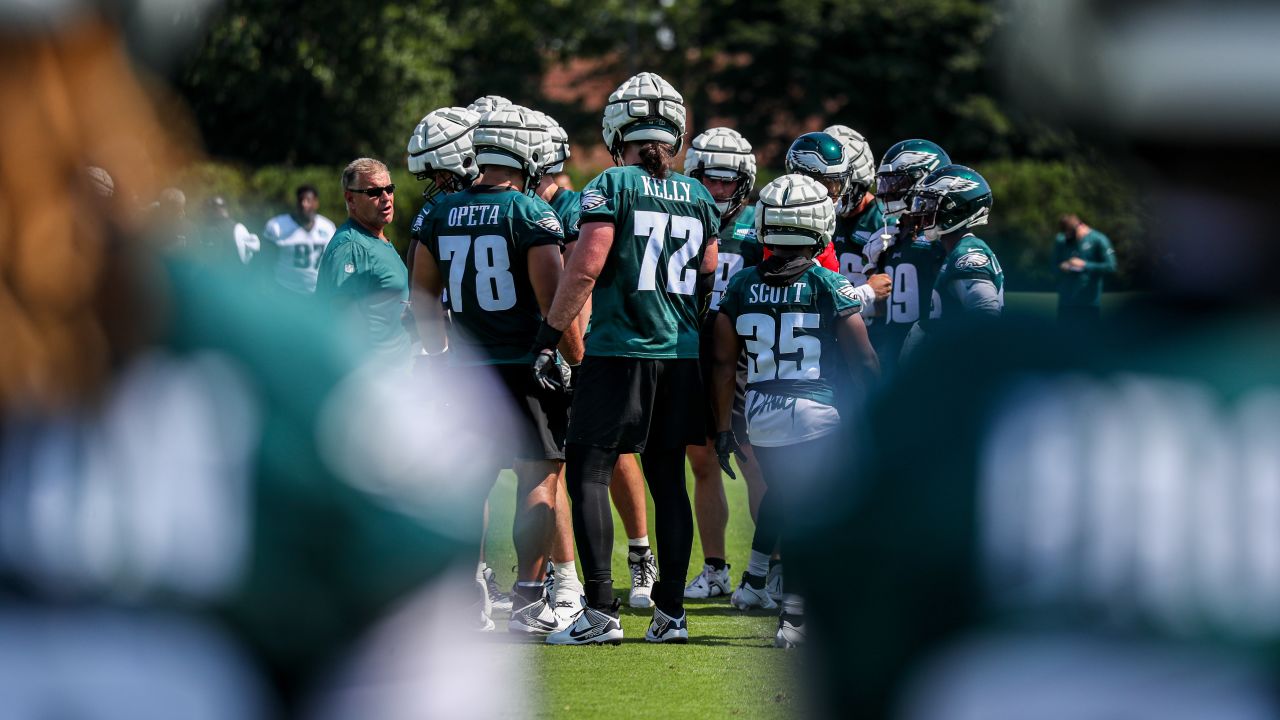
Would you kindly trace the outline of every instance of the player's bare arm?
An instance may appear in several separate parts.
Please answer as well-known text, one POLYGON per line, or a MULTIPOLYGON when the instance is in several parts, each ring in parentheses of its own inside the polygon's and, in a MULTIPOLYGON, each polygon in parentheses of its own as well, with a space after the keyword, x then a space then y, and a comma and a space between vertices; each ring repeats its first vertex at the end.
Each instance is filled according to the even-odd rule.
MULTIPOLYGON (((530 279, 540 310, 545 317, 550 312, 563 271, 563 263, 559 248, 554 245, 543 245, 532 248, 527 255, 527 262, 530 279)), ((577 322, 572 322, 567 325, 558 347, 561 353, 569 364, 575 365, 581 362, 584 351, 581 325, 577 322)))
POLYGON ((606 261, 613 242, 615 229, 611 223, 591 222, 582 226, 579 239, 556 289, 554 300, 547 315, 547 323, 556 330, 567 330, 582 310, 606 261))
POLYGON ((837 344, 840 348, 846 364, 855 379, 863 383, 865 388, 873 386, 880 379, 880 365, 878 357, 871 343, 864 320, 860 314, 855 313, 836 320, 837 344))

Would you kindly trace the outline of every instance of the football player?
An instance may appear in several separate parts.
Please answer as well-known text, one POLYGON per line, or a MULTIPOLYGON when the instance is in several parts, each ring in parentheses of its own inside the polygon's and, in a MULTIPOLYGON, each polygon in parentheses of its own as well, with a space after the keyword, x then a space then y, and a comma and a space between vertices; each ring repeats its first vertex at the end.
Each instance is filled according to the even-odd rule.
POLYGON ((332 221, 319 214, 318 192, 313 185, 300 185, 295 192, 295 206, 293 212, 279 215, 268 220, 263 233, 262 252, 255 261, 269 268, 276 283, 287 290, 304 295, 314 294, 319 260, 336 230, 332 221))
MULTIPOLYGON (((473 133, 481 115, 470 108, 444 107, 427 114, 415 128, 409 140, 407 164, 416 179, 426 182, 423 192, 424 203, 411 224, 409 245, 406 254, 406 261, 411 277, 424 221, 439 200, 447 195, 461 191, 471 186, 479 175, 473 144, 473 133)), ((501 588, 492 569, 485 562, 485 539, 487 535, 489 508, 486 500, 483 513, 483 529, 480 546, 481 557, 476 570, 477 581, 484 587, 485 600, 481 614, 481 627, 488 629, 492 624, 487 615, 492 609, 511 610, 511 599, 501 588)), ((425 365, 443 361, 446 345, 430 346, 424 343, 418 360, 425 365)), ((443 296, 446 305, 445 322, 448 322, 448 289, 443 296)), ((443 342, 448 335, 444 332, 439 339, 443 342)))
MULTIPOLYGON (((804 175, 785 175, 762 189, 756 215, 757 238, 774 252, 759 265, 736 275, 727 289, 715 322, 714 391, 718 418, 716 452, 725 467, 736 444, 730 420, 738 358, 744 349, 748 357, 747 404, 748 429, 768 489, 761 503, 748 567, 730 601, 740 609, 777 607, 765 587, 771 552, 781 543, 792 505, 789 495, 816 485, 831 459, 839 455, 838 435, 841 419, 836 398, 836 374, 847 367, 865 388, 878 376, 878 364, 861 315, 861 299, 845 276, 814 264, 813 259, 830 240, 835 224, 835 207, 823 184, 804 175)), ((803 604, 794 582, 783 599, 775 645, 790 648, 803 642, 803 604)))
MULTIPOLYGON (((497 469, 512 465, 517 477, 518 501, 514 534, 518 558, 517 579, 508 630, 519 634, 546 635, 568 624, 556 614, 543 588, 543 572, 555 531, 555 513, 569 400, 562 389, 545 390, 535 385, 527 370, 529 348, 552 299, 561 273, 563 234, 558 217, 547 203, 524 192, 538 184, 551 144, 546 124, 531 110, 510 104, 482 115, 474 133, 475 159, 481 173, 474 186, 442 198, 424 221, 415 266, 415 287, 424 300, 416 317, 426 347, 440 347, 444 312, 439 300, 448 286, 451 321, 449 362, 451 382, 477 383, 475 366, 492 365, 519 413, 510 434, 515 448, 496 448, 488 459, 497 469)), ((557 346, 571 363, 582 355, 581 335, 576 324, 564 333, 557 346)), ((494 428, 503 428, 506 407, 495 408, 494 428)))
POLYGON ((902 217, 901 226, 931 242, 937 242, 947 255, 933 287, 940 300, 937 317, 924 318, 916 322, 904 344, 902 352, 905 357, 915 350, 935 325, 942 326, 962 321, 1000 316, 1004 302, 1004 274, 998 259, 988 245, 969 230, 987 223, 993 200, 990 186, 982 176, 968 167, 951 164, 938 169, 923 178, 908 196, 908 208, 902 217))
POLYGON ((671 170, 685 133, 685 110, 682 96, 660 76, 646 71, 627 80, 610 97, 603 116, 603 138, 616 164, 586 185, 581 198, 581 234, 550 311, 538 334, 533 373, 546 384, 555 385, 554 350, 591 295, 593 326, 575 393, 567 447, 567 480, 588 606, 570 627, 547 638, 552 644, 620 643, 623 634, 613 597, 611 571, 613 532, 608 486, 619 453, 641 452, 644 473, 655 505, 659 575, 652 592, 655 613, 644 638, 652 642, 687 642, 688 632, 683 596, 694 526, 684 476, 685 447, 705 442, 704 391, 698 366, 698 297, 701 273, 708 291, 716 265, 712 241, 719 228, 719 210, 703 184, 671 170))
POLYGON ((934 284, 947 252, 939 243, 917 234, 912 238, 899 237, 897 222, 906 206, 906 195, 930 172, 950 163, 949 156, 942 148, 928 140, 910 139, 896 143, 885 153, 876 176, 877 204, 890 226, 883 236, 871 238, 864 248, 866 262, 892 279, 892 290, 889 296, 879 303, 869 332, 881 362, 882 376, 887 380, 895 372, 902 348, 913 325, 919 320, 937 317, 942 311, 934 284))
MULTIPOLYGON (((714 319, 721 298, 731 278, 741 270, 757 265, 762 258, 761 246, 755 241, 755 208, 747 203, 756 178, 756 159, 750 144, 741 134, 731 128, 717 127, 708 130, 693 138, 685 159, 685 174, 702 182, 715 200, 720 213, 720 231, 717 240, 717 268, 702 333, 702 357, 708 372, 711 364, 714 319)), ((704 556, 703 571, 685 588, 684 597, 691 599, 703 599, 732 593, 733 586, 726 557, 725 533, 728 521, 728 504, 712 441, 701 445, 691 445, 687 452, 695 477, 694 509, 704 556)), ((737 457, 745 476, 753 515, 764 489, 746 434, 744 411, 746 368, 745 354, 740 360, 733 415, 734 429, 742 440, 737 457)), ((709 426, 710 436, 714 440, 714 420, 713 416, 709 426)))
MULTIPOLYGON (((862 155, 854 156, 852 147, 826 132, 805 133, 795 140, 788 150, 785 162, 787 173, 800 174, 816 180, 826 189, 838 212, 853 212, 855 208, 865 207, 867 189, 862 155), (859 172, 862 179, 855 180, 855 172, 859 172)), ((892 289, 888 277, 882 274, 869 277, 851 271, 849 276, 859 294, 864 314, 874 313, 874 302, 887 296, 892 289)), ((817 257, 823 266, 835 271, 844 272, 838 260, 834 244, 828 242, 817 257)), ((770 254, 766 247, 765 255, 770 254)))

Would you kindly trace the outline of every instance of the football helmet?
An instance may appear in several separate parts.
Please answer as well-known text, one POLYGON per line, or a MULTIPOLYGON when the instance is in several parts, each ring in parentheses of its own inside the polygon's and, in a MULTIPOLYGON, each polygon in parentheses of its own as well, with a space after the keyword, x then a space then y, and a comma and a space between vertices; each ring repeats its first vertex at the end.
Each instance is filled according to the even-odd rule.
POLYGON ((429 201, 441 192, 456 192, 469 186, 479 174, 474 151, 472 133, 479 120, 479 115, 463 107, 445 107, 433 111, 424 117, 416 127, 408 143, 408 167, 417 179, 430 182, 422 195, 429 201))
POLYGON ((478 98, 471 103, 467 109, 480 115, 482 115, 492 110, 512 104, 507 98, 497 95, 487 95, 478 98))
POLYGON ((845 125, 832 125, 822 131, 838 139, 849 153, 851 166, 851 185, 847 195, 852 203, 856 203, 865 192, 873 188, 875 184, 875 163, 873 153, 868 142, 859 132, 845 125))
POLYGON ((910 139, 896 143, 887 150, 876 173, 876 196, 883 203, 888 214, 895 216, 906 210, 906 196, 919 181, 931 172, 951 163, 949 156, 941 147, 931 141, 920 139, 910 139))
POLYGON ((545 172, 556 173, 563 171, 565 162, 571 155, 567 131, 552 117, 544 113, 538 113, 545 122, 547 127, 551 146, 547 155, 545 172))
POLYGON ((818 181, 826 190, 833 203, 842 202, 851 189, 852 165, 849 151, 841 141, 826 132, 810 132, 799 136, 788 149, 785 159, 786 173, 805 175, 818 181))
POLYGON ((545 170, 545 164, 552 145, 548 119, 542 113, 517 105, 507 105, 487 112, 481 117, 474 133, 476 161, 479 166, 492 165, 509 167, 522 170, 525 176, 525 189, 530 190, 545 170))
POLYGON ((700 181, 704 176, 724 180, 736 180, 739 184, 731 197, 716 203, 722 219, 731 217, 742 207, 754 186, 757 167, 751 144, 738 132, 730 128, 718 127, 706 130, 693 139, 685 158, 684 173, 700 181))
POLYGON ((602 117, 602 132, 604 141, 616 163, 621 164, 623 142, 655 140, 673 145, 676 152, 680 150, 685 130, 686 111, 682 95, 657 73, 642 72, 622 83, 609 97, 602 117))
POLYGON ((811 177, 799 174, 788 174, 773 180, 761 190, 756 212, 756 232, 758 241, 766 245, 789 246, 816 246, 819 250, 830 240, 835 228, 834 205, 823 184, 811 177))
POLYGON ((908 208, 902 218, 903 223, 924 234, 927 239, 934 240, 943 235, 986 224, 993 201, 992 191, 988 183, 979 173, 963 165, 950 164, 936 170, 924 177, 908 196, 908 208))

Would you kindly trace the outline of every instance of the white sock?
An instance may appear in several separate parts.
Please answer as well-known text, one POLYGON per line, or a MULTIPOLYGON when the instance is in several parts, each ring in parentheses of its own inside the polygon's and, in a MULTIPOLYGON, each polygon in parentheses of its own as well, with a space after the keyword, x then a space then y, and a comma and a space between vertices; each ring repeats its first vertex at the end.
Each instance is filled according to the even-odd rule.
POLYGON ((801 596, 787 592, 783 597, 781 612, 790 615, 802 616, 804 614, 803 601, 801 596))
POLYGON ((553 563, 553 576, 558 597, 574 598, 582 594, 583 589, 576 572, 575 563, 570 561, 563 563, 553 563))
POLYGON ((484 570, 488 567, 486 562, 482 561, 478 563, 476 570, 476 579, 481 580, 485 579, 483 578, 484 570))
POLYGON ((628 538, 628 545, 630 548, 639 547, 648 547, 650 543, 647 535, 636 538, 628 538))
POLYGON ((749 574, 764 577, 768 574, 770 554, 766 553, 762 553, 752 550, 750 553, 747 571, 749 574))

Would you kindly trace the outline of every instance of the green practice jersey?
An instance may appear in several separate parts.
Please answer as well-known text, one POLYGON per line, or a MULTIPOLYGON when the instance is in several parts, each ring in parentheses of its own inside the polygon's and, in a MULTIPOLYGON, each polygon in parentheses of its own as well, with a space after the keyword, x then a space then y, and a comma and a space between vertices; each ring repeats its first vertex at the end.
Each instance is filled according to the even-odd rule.
POLYGON ((421 241, 438 263, 441 277, 445 278, 452 326, 451 343, 455 363, 526 363, 542 316, 529 276, 527 253, 533 248, 544 245, 562 246, 564 236, 556 212, 544 201, 510 188, 478 185, 443 198, 429 214, 420 233, 421 241))
POLYGON ((973 280, 988 281, 994 286, 995 298, 990 299, 1002 309, 1003 299, 1004 273, 994 253, 985 242, 971 234, 965 234, 955 248, 947 255, 934 285, 940 299, 940 319, 944 322, 957 320, 973 310, 973 302, 963 295, 963 282, 973 280))
POLYGON ((1099 307, 1101 300, 1103 276, 1116 271, 1115 253, 1107 236, 1093 229, 1076 242, 1069 242, 1061 232, 1056 237, 1053 256, 1053 269, 1058 278, 1057 285, 1060 307, 1099 307), (1061 263, 1074 258, 1085 260, 1085 266, 1079 271, 1064 271, 1060 269, 1061 263))
POLYGON ((613 245, 592 294, 592 323, 586 343, 586 355, 661 359, 698 357, 699 312, 697 301, 697 277, 706 246, 719 231, 719 214, 713 198, 700 182, 674 172, 665 179, 655 179, 639 166, 612 167, 591 181, 582 193, 580 223, 607 222, 614 226, 613 245))
POLYGON ((730 281, 718 311, 730 319, 743 342, 748 359, 746 388, 831 405, 835 402, 836 373, 844 366, 837 358, 835 323, 838 319, 860 311, 862 306, 849 281, 839 274, 815 265, 807 269, 790 284, 780 287, 767 284, 758 266, 739 273, 730 281))
POLYGON ((755 206, 747 204, 743 207, 740 212, 721 228, 718 237, 718 265, 710 301, 710 310, 716 310, 731 278, 743 269, 754 267, 762 260, 763 248, 756 240, 754 224, 755 220, 755 206))
POLYGON ((893 284, 890 296, 882 303, 877 303, 878 311, 874 321, 868 324, 869 336, 881 361, 883 374, 888 375, 896 361, 910 328, 918 320, 938 317, 941 313, 940 299, 934 286, 946 254, 940 243, 919 238, 910 242, 899 240, 880 256, 881 271, 889 275, 893 284))
POLYGON ((350 219, 339 227, 323 253, 317 271, 316 298, 340 306, 355 307, 363 319, 365 339, 378 353, 395 360, 408 361, 411 341, 402 319, 408 306, 409 286, 407 268, 392 244, 373 235, 357 222, 350 219))
POLYGON ((886 232, 887 228, 896 226, 897 219, 885 215, 879 203, 873 201, 862 213, 852 218, 838 216, 832 240, 841 273, 856 286, 866 284, 866 260, 862 253, 862 248, 872 236, 886 232))
POLYGON ((563 230, 565 245, 578 240, 580 225, 579 221, 581 204, 580 200, 581 192, 560 188, 552 197, 549 203, 559 218, 563 230))
POLYGON ((868 409, 869 422, 847 435, 850 457, 833 459, 829 484, 814 489, 796 538, 788 537, 788 571, 826 578, 834 561, 860 569, 839 586, 805 599, 814 628, 811 666, 823 691, 817 714, 853 717, 1126 718, 1280 718, 1280 565, 1276 564, 1280 414, 1280 321, 1260 313, 1208 316, 1199 298, 1117 318, 1115 327, 1079 333, 1018 319, 943 333, 868 409), (847 469, 853 462, 877 471, 851 485, 847 469))

